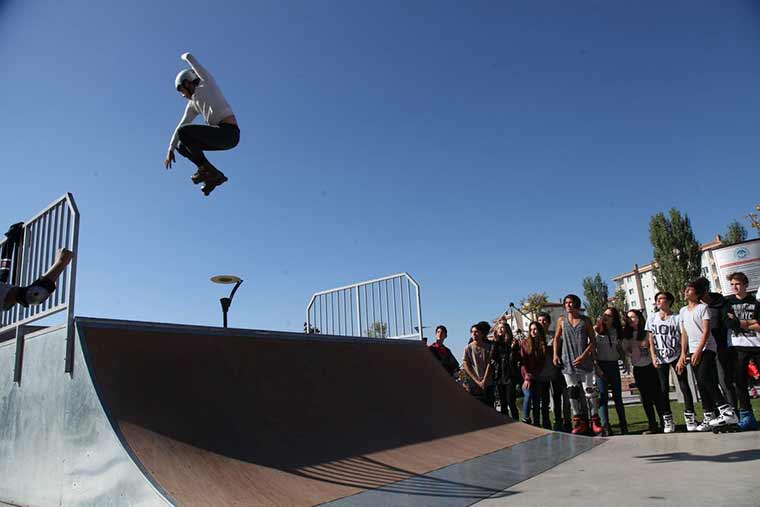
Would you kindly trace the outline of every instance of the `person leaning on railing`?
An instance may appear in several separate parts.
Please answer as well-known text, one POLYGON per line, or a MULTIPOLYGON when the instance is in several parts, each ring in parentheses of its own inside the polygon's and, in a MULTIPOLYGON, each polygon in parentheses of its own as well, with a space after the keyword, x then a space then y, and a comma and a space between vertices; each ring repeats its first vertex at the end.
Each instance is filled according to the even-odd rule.
POLYGON ((0 283, 0 302, 2 302, 2 310, 5 311, 17 304, 27 307, 31 305, 39 305, 46 301, 56 289, 56 281, 66 268, 73 258, 73 252, 67 249, 62 248, 57 253, 56 260, 43 275, 28 286, 15 286, 5 283, 0 283))

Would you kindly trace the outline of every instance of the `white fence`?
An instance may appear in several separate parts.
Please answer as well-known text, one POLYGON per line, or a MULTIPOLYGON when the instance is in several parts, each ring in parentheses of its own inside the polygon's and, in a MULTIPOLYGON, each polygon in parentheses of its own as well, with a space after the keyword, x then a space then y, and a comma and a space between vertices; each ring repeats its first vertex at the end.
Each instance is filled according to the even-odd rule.
POLYGON ((420 291, 419 284, 407 273, 401 273, 381 278, 353 284, 312 294, 306 310, 306 332, 345 336, 385 338, 423 338, 420 291))
MULTIPOLYGON (((66 322, 68 329, 66 372, 70 373, 72 368, 74 307, 79 225, 79 212, 72 195, 67 193, 24 223, 21 241, 11 266, 12 280, 13 285, 24 286, 29 285, 42 276, 54 261, 57 251, 61 248, 66 248, 74 252, 74 258, 57 281, 57 289, 46 302, 39 305, 31 305, 27 308, 17 305, 0 314, 0 332, 6 334, 15 329, 17 345, 15 381, 20 381, 23 352, 23 339, 22 326, 26 325, 61 312, 66 312, 66 322)), ((8 240, 4 239, 0 244, 0 248, 8 240)))

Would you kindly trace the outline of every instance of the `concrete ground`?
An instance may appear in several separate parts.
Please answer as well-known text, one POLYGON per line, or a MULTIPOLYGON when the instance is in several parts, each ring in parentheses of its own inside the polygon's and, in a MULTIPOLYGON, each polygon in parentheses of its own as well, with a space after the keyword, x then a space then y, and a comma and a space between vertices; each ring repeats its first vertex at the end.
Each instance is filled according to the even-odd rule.
POLYGON ((760 431, 717 435, 700 433, 641 436, 618 436, 610 438, 603 444, 530 479, 517 484, 492 498, 473 504, 479 507, 494 507, 546 505, 579 506, 587 507, 592 506, 684 505, 689 507, 730 505, 734 507, 760 505, 760 431))

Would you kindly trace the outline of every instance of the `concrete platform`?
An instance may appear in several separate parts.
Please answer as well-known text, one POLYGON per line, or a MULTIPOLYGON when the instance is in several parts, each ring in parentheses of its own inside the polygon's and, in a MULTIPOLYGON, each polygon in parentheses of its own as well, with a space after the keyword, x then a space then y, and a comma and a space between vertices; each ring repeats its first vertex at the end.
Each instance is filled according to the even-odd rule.
POLYGON ((563 507, 663 505, 712 506, 730 505, 734 507, 760 505, 760 477, 757 472, 760 461, 760 432, 730 434, 683 434, 612 437, 602 444, 545 472, 509 488, 492 498, 473 504, 479 507, 497 507, 539 505, 555 505, 560 501, 563 507))

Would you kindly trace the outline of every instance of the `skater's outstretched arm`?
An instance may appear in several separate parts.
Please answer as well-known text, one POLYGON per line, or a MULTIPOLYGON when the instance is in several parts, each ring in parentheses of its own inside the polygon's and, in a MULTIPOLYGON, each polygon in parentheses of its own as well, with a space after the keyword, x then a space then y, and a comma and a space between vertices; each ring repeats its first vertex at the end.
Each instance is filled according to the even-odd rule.
POLYGON ((195 72, 198 76, 200 78, 205 81, 214 81, 213 77, 197 60, 190 52, 186 52, 181 55, 181 59, 187 62, 195 72))
POLYGON ((192 103, 188 102, 182 117, 179 122, 173 133, 169 146, 166 158, 164 162, 166 169, 170 169, 175 159, 174 154, 178 141, 178 131, 183 125, 190 124, 197 117, 198 113, 192 103))
POLYGON ((6 310, 18 303, 26 307, 32 304, 36 305, 44 302, 56 290, 56 281, 66 268, 73 258, 74 253, 67 249, 63 248, 57 252, 56 260, 43 275, 29 286, 25 287, 11 287, 8 291, 2 303, 2 309, 6 310))

